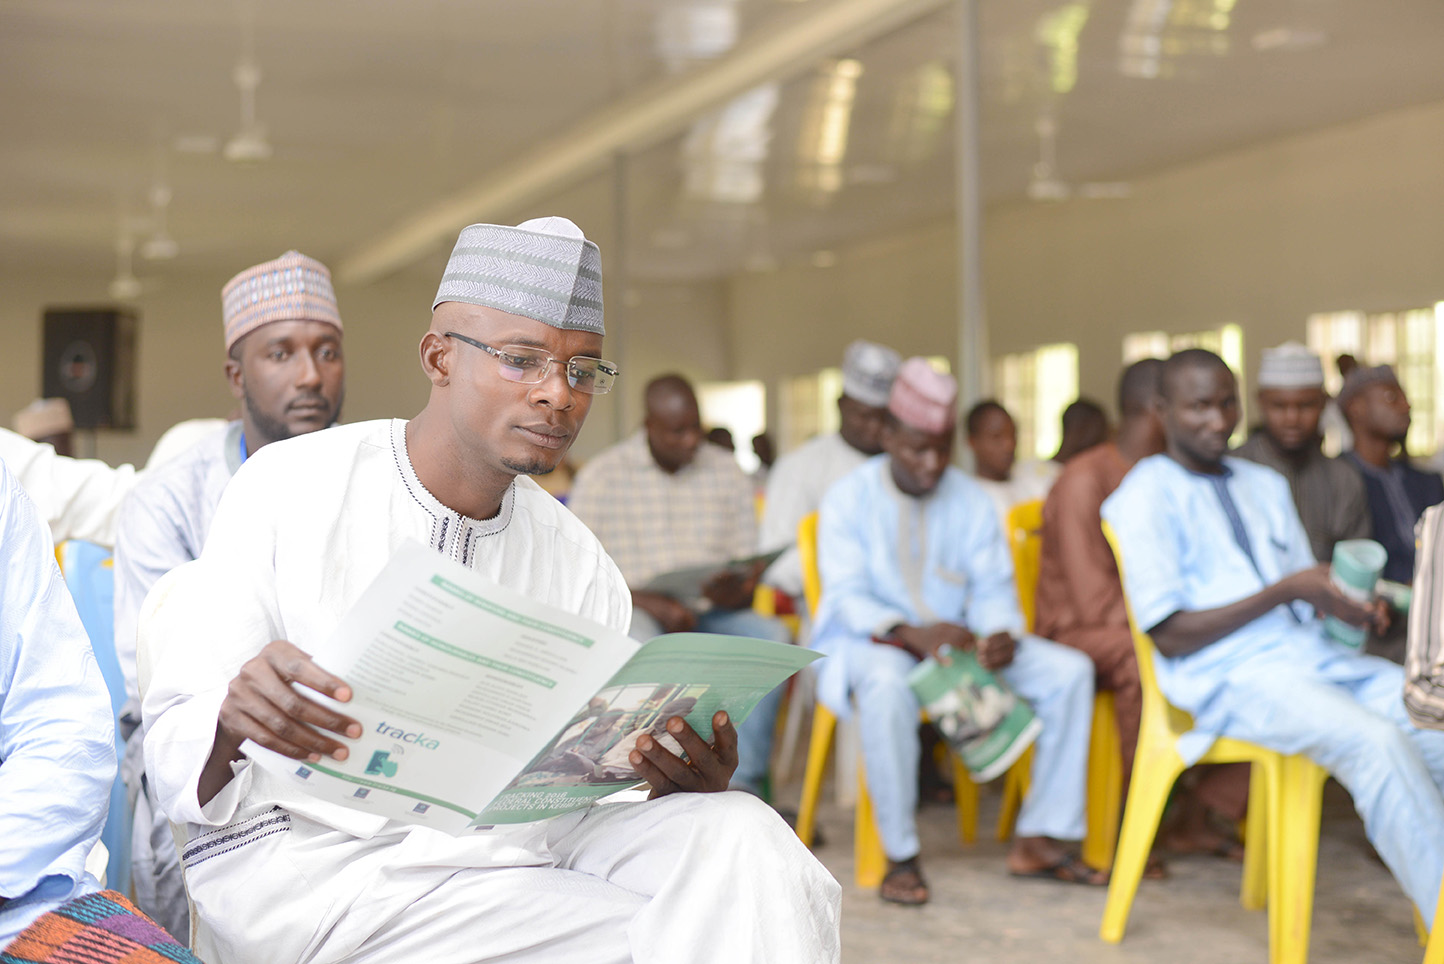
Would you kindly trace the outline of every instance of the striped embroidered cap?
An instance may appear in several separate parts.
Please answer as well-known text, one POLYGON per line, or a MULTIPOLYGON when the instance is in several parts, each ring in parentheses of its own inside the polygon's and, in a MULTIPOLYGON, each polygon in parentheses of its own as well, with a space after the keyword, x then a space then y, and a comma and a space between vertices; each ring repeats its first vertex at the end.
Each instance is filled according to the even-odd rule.
POLYGON ((1257 383, 1260 389, 1282 389, 1323 388, 1325 381, 1321 358, 1317 353, 1295 341, 1289 341, 1273 348, 1267 348, 1262 351, 1257 383))
POLYGON ((321 263, 292 249, 276 259, 248 268, 232 278, 222 289, 223 312, 227 352, 242 337, 261 326, 280 321, 319 321, 343 328, 329 270, 321 263))
POLYGON ((476 223, 462 230, 446 268, 432 307, 450 301, 479 305, 527 317, 560 329, 583 330, 604 334, 600 251, 573 222, 557 216, 529 220, 516 227, 476 223))

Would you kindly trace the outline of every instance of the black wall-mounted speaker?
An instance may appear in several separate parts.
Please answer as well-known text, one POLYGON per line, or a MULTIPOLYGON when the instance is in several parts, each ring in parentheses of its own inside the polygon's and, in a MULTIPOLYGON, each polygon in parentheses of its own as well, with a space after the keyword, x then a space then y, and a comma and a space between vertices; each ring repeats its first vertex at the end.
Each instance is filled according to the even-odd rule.
POLYGON ((43 315, 43 356, 42 397, 63 397, 69 401, 76 427, 82 429, 133 429, 135 425, 135 356, 138 316, 129 309, 110 307, 82 308, 45 308, 43 315))

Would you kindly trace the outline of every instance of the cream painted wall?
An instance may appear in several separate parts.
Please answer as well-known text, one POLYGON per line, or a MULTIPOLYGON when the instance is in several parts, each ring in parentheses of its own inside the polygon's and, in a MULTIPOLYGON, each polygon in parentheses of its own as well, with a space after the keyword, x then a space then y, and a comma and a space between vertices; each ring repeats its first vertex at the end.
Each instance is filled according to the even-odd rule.
MULTIPOLYGON (((1111 404, 1124 333, 1148 329, 1188 331, 1237 322, 1245 327, 1246 370, 1253 373, 1261 348, 1305 335, 1305 318, 1313 312, 1353 308, 1373 310, 1429 305, 1444 296, 1444 104, 1434 104, 1221 155, 1134 183, 1134 197, 1119 201, 1017 202, 991 208, 985 218, 985 270, 989 343, 994 354, 1066 339, 1080 346, 1080 392, 1111 404)), ((730 297, 733 371, 766 379, 774 394, 779 379, 836 364, 844 345, 854 337, 871 337, 909 353, 956 354, 955 240, 950 216, 909 233, 840 251, 838 265, 823 270, 803 263, 732 279, 730 297)))
MULTIPOLYGON (((134 432, 98 431, 94 455, 113 463, 144 461, 161 432, 183 418, 227 416, 236 406, 223 377, 224 358, 219 293, 226 277, 172 272, 134 303, 140 315, 137 355, 137 427, 134 432)), ((641 422, 641 390, 650 377, 673 370, 699 380, 728 376, 723 285, 632 285, 630 299, 609 283, 606 293, 611 331, 626 330, 626 339, 608 338, 607 348, 621 348, 624 376, 614 394, 597 399, 574 454, 580 462, 641 422)), ((346 326, 347 394, 342 418, 346 421, 412 415, 426 403, 428 387, 418 363, 417 346, 429 323, 431 300, 446 259, 443 251, 409 271, 365 287, 338 286, 338 300, 346 326)), ((40 393, 41 314, 47 305, 112 304, 106 293, 108 276, 0 273, 0 419, 8 426, 11 415, 40 393)), ((89 441, 81 437, 81 455, 89 441)))
MULTIPOLYGON (((98 431, 95 455, 112 462, 143 461, 161 432, 179 420, 196 417, 224 417, 237 407, 223 376, 224 357, 219 292, 226 278, 172 273, 134 303, 140 315, 137 355, 137 427, 134 432, 98 431)), ((363 289, 338 288, 338 299, 345 322, 348 390, 342 417, 347 421, 412 414, 426 401, 426 383, 416 359, 416 345, 427 326, 434 282, 415 271, 363 289)), ((6 418, 40 392, 41 313, 51 304, 110 304, 105 291, 108 277, 55 275, 0 276, 0 417, 6 418)))

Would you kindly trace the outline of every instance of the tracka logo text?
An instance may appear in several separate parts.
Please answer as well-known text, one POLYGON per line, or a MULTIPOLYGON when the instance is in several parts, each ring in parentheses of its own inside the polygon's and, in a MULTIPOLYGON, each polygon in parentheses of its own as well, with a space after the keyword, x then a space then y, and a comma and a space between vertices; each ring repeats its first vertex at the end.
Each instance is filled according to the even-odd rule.
POLYGON ((378 724, 376 733, 397 741, 430 750, 439 749, 439 740, 427 736, 422 732, 409 732, 383 721, 378 724))

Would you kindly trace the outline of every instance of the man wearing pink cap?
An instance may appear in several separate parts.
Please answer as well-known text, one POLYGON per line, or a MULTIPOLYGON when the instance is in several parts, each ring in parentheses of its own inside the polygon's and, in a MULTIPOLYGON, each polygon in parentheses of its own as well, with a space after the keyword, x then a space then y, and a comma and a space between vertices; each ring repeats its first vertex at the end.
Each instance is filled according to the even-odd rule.
MULTIPOLYGON (((329 272, 323 264, 293 250, 278 258, 244 270, 229 281, 222 290, 227 380, 241 407, 241 418, 217 429, 152 473, 148 472, 121 505, 117 522, 115 561, 115 646, 131 702, 122 713, 122 726, 140 722, 136 673, 136 622, 145 596, 162 575, 200 555, 223 492, 239 467, 252 454, 270 443, 326 428, 337 420, 344 393, 342 325, 329 272)), ((122 771, 137 807, 132 850, 132 873, 138 905, 174 934, 185 936, 189 926, 185 894, 169 828, 142 783, 140 740, 131 740, 122 771)))
POLYGON ((1010 554, 988 494, 950 462, 955 432, 957 387, 953 377, 935 372, 923 358, 912 358, 902 364, 891 392, 881 454, 839 480, 824 497, 820 512, 818 552, 823 591, 812 646, 833 657, 819 662, 819 699, 841 716, 858 713, 868 787, 889 866, 880 894, 887 901, 919 905, 930 897, 920 869, 916 822, 919 702, 908 684, 908 674, 921 658, 948 650, 970 650, 1031 705, 1044 726, 1035 746, 1031 788, 1017 818, 1015 842, 1007 860, 1011 873, 1088 884, 1103 884, 1105 877, 1085 866, 1062 842, 1083 837, 1087 748, 1091 722, 1094 670, 1086 655, 1023 632, 1010 554))

